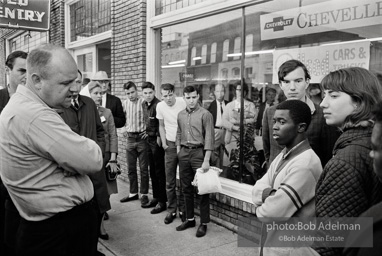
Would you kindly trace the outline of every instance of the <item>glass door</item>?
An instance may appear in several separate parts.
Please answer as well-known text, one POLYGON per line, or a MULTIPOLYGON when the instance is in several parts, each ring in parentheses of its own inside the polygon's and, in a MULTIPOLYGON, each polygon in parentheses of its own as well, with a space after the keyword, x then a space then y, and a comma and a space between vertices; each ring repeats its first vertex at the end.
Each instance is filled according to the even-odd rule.
POLYGON ((96 71, 97 66, 96 59, 96 46, 94 45, 86 48, 78 49, 74 50, 74 59, 76 60, 78 68, 83 74, 83 79, 88 78, 90 79, 96 71))

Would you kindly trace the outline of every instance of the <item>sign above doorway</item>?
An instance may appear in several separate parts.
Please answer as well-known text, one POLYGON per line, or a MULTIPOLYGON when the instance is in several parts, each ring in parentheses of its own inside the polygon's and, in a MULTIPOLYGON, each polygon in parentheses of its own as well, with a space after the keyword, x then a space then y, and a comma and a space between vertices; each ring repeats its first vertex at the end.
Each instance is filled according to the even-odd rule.
POLYGON ((0 3, 0 27, 3 27, 13 29, 40 30, 44 31, 49 30, 50 20, 50 10, 51 0, 40 1, 20 0, 2 0, 0 3))

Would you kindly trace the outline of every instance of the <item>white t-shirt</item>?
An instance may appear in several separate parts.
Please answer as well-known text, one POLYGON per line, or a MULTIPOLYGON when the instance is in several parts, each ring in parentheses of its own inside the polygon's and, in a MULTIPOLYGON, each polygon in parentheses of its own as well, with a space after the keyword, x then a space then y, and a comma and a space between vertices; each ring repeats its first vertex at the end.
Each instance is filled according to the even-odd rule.
POLYGON ((186 103, 182 97, 176 97, 176 101, 174 105, 170 107, 163 101, 157 104, 156 111, 157 112, 156 117, 158 119, 163 119, 165 127, 166 139, 170 141, 175 142, 176 138, 177 127, 178 127, 177 123, 177 119, 178 113, 186 108, 186 103))

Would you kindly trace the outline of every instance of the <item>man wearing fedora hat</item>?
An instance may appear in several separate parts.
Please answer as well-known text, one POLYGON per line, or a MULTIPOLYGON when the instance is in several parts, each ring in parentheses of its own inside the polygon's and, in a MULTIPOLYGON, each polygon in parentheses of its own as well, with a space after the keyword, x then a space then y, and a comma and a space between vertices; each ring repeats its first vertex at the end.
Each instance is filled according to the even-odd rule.
POLYGON ((120 128, 124 126, 126 121, 126 118, 124 114, 121 100, 117 97, 113 95, 107 93, 107 89, 111 79, 110 79, 105 71, 99 71, 92 77, 91 81, 97 81, 101 84, 102 88, 102 107, 104 107, 110 109, 114 118, 114 120, 116 128, 120 128))

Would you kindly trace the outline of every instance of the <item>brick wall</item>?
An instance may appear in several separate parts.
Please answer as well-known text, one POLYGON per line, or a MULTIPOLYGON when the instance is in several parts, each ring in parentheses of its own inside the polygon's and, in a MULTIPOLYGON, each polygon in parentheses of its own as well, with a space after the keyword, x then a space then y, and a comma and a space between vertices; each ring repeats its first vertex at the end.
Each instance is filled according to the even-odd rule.
MULTIPOLYGON (((146 18, 146 1, 142 0, 132 1, 113 0, 111 4, 112 30, 111 53, 112 93, 121 98, 122 101, 125 100, 125 94, 122 85, 128 81, 133 81, 139 88, 146 78, 146 18)), ((119 151, 118 160, 122 167, 123 173, 119 177, 124 180, 128 181, 126 158, 126 141, 119 129, 118 133, 119 139, 119 151)))
POLYGON ((49 38, 49 42, 58 45, 65 47, 65 29, 64 8, 64 1, 62 0, 52 0, 51 3, 50 23, 49 38))
POLYGON ((6 29, 0 29, 0 89, 3 88, 5 88, 6 84, 6 80, 5 65, 6 58, 5 53, 5 40, 1 37, 3 37, 4 32, 6 32, 6 29))

